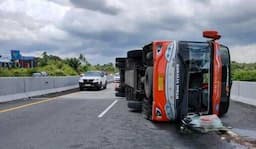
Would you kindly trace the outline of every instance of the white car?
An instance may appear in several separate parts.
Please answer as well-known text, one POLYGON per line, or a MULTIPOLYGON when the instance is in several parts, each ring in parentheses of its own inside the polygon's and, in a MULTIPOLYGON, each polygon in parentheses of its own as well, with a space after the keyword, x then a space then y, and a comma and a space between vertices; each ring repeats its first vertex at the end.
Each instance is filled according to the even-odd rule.
POLYGON ((120 74, 118 73, 117 72, 114 76, 114 83, 119 83, 120 81, 120 74))
POLYGON ((48 73, 46 72, 36 72, 38 73, 34 73, 33 72, 32 77, 47 77, 48 75, 48 73))
POLYGON ((99 90, 102 89, 106 89, 107 87, 107 78, 104 72, 100 71, 90 71, 86 72, 82 74, 81 75, 80 79, 79 80, 79 86, 80 90, 83 90, 85 88, 95 88, 99 90))

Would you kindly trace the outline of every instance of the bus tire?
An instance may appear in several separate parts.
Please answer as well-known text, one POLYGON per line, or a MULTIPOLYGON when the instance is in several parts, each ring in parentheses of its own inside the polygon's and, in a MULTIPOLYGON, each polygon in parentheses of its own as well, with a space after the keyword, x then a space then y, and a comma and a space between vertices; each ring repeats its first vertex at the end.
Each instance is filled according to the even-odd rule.
POLYGON ((146 98, 150 99, 152 98, 153 90, 152 91, 153 85, 153 67, 147 67, 145 74, 144 85, 144 87, 146 98))

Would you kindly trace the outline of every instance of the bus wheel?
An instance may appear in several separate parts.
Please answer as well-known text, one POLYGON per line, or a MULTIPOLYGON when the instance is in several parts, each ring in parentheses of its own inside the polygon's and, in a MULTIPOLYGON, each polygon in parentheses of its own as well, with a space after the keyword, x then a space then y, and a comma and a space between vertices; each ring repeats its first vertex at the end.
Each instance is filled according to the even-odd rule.
POLYGON ((148 120, 151 120, 152 118, 152 101, 149 99, 144 98, 143 100, 142 109, 143 117, 148 120))
POLYGON ((153 83, 153 67, 147 67, 145 74, 144 83, 145 96, 146 96, 143 100, 142 108, 143 112, 144 118, 150 120, 152 119, 152 109, 153 93, 153 89, 152 91, 153 83))
POLYGON ((145 94, 148 99, 152 98, 153 90, 152 92, 153 82, 153 67, 147 67, 145 74, 144 85, 145 94))
POLYGON ((130 50, 132 51, 128 51, 127 54, 127 58, 140 59, 142 58, 142 50, 130 50))

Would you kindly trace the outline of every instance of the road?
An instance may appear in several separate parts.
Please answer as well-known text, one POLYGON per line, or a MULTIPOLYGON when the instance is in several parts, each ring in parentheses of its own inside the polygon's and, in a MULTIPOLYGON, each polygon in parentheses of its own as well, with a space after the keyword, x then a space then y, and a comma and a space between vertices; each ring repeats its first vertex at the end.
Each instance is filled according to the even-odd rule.
MULTIPOLYGON (((124 98, 118 98, 114 96, 114 90, 112 84, 106 90, 96 91, 83 91, 52 98, 40 98, 19 102, 13 102, 0 105, 0 149, 91 149, 96 149, 100 148, 113 149, 149 149, 196 148, 246 148, 245 146, 238 144, 233 141, 228 141, 224 139, 216 133, 204 134, 182 134, 174 123, 154 123, 144 119, 140 113, 133 112, 128 109, 124 98)), ((256 132, 256 127, 255 123, 256 119, 256 107, 250 106, 234 102, 231 102, 230 112, 222 118, 225 125, 233 127, 233 129, 242 134, 244 132, 256 132)))

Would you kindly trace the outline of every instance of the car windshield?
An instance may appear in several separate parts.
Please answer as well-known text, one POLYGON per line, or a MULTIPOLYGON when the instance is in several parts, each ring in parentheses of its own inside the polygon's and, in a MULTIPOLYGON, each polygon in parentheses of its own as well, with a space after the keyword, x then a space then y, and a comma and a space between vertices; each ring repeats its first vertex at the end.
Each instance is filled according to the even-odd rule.
POLYGON ((118 77, 120 77, 120 75, 121 74, 117 73, 113 76, 118 77))
POLYGON ((100 77, 101 75, 101 73, 99 72, 86 72, 85 71, 84 76, 96 76, 100 77))

